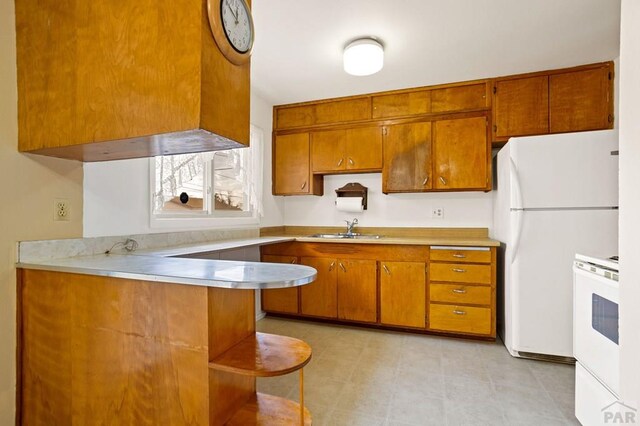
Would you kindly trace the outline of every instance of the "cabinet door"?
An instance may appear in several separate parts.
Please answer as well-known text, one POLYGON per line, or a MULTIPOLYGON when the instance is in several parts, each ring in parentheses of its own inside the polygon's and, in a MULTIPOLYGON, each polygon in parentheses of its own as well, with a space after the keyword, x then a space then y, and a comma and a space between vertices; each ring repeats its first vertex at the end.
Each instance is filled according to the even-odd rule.
POLYGON ((373 127, 369 127, 350 129, 346 131, 346 157, 345 161, 347 170, 357 171, 358 170, 367 170, 369 171, 382 169, 382 129, 377 126, 373 127))
POLYGON ((425 114, 431 112, 431 92, 426 90, 412 92, 391 94, 372 97, 372 114, 374 119, 396 117, 412 115, 425 114))
POLYGON ((383 139, 383 192, 419 192, 432 188, 431 169, 431 136, 431 122, 426 122, 395 125, 386 127, 383 139))
MULTIPOLYGON (((261 290, 261 302, 263 310, 284 313, 298 313, 298 287, 293 288, 277 289, 261 290)), ((287 263, 292 264, 297 262, 297 258, 293 256, 267 255, 262 255, 262 262, 277 263, 287 263)))
POLYGON ((487 189, 489 182, 489 174, 490 148, 487 133, 488 122, 485 116, 471 118, 435 121, 434 140, 433 144, 434 150, 434 155, 433 159, 435 172, 434 177, 434 187, 438 189, 449 189, 453 190, 468 189, 487 189))
POLYGON ((321 195, 321 190, 314 187, 314 182, 311 178, 310 167, 310 154, 309 133, 300 133, 298 134, 284 135, 276 136, 274 143, 274 172, 273 191, 274 195, 312 194, 321 195))
POLYGON ((497 81, 495 87, 494 107, 495 123, 494 132, 496 139, 506 139, 511 136, 545 134, 549 132, 549 103, 548 76, 540 76, 536 77, 524 78, 497 81))
POLYGON ((311 143, 312 149, 311 160, 313 172, 328 172, 345 170, 347 160, 345 154, 345 140, 347 136, 345 130, 336 130, 332 131, 313 132, 311 135, 311 143))
POLYGON ((549 84, 550 100, 550 132, 565 132, 591 130, 610 128, 612 123, 610 90, 611 92, 610 66, 600 68, 559 74, 550 76, 549 84))
POLYGON ((317 277, 315 281, 309 284, 300 287, 301 307, 301 313, 305 315, 309 315, 333 318, 337 318, 337 259, 323 258, 303 257, 300 263, 317 269, 317 277))
POLYGON ((485 108, 487 107, 487 83, 485 83, 438 89, 432 90, 431 101, 431 109, 433 113, 443 112, 458 111, 485 108))
POLYGON ((377 322, 377 269, 375 260, 338 260, 338 318, 343 319, 370 322, 377 322))
POLYGON ((426 280, 425 263, 411 262, 381 262, 380 279, 380 319, 382 324, 422 328, 426 327, 426 280))

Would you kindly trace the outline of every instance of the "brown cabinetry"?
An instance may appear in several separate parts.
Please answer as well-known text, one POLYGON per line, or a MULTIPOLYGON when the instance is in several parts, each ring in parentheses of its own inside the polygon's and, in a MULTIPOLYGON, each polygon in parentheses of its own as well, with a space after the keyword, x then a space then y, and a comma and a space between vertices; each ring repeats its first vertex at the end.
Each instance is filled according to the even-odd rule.
POLYGON ((371 118, 371 100, 369 96, 329 101, 325 101, 280 107, 275 110, 275 127, 279 129, 285 129, 299 127, 305 127, 317 125, 343 123, 362 120, 366 120, 371 118))
MULTIPOLYGON (((272 289, 262 291, 261 298, 262 309, 266 311, 295 314, 299 312, 298 305, 298 297, 299 287, 294 288, 272 289)), ((293 256, 267 255, 262 255, 262 262, 277 263, 286 263, 293 264, 297 263, 297 257, 293 256)))
POLYGON ((380 265, 380 322, 383 324, 408 327, 424 328, 426 316, 426 264, 418 262, 390 262, 382 261, 380 265))
POLYGON ((491 189, 490 174, 491 144, 488 132, 488 118, 483 116, 467 118, 444 120, 434 122, 433 140, 434 188, 444 190, 491 189))
POLYGON ((301 313, 304 315, 317 316, 329 318, 337 318, 337 307, 338 303, 337 296, 337 271, 338 263, 337 259, 329 258, 303 257, 300 263, 317 269, 317 277, 314 282, 300 288, 300 301, 301 313))
POLYGON ((377 126, 338 130, 319 131, 311 133, 311 161, 313 173, 344 172, 363 172, 380 171, 382 167, 382 129, 377 126))
POLYGON ((494 108, 493 112, 494 128, 494 141, 506 141, 509 137, 613 128, 613 101, 612 97, 613 77, 613 63, 608 62, 563 70, 548 71, 518 76, 513 76, 496 79, 494 86, 494 108))
POLYGON ((308 132, 277 136, 274 138, 273 183, 273 193, 276 195, 302 195, 307 194, 322 195, 323 189, 321 176, 314 177, 311 173, 310 166, 310 145, 308 132))
MULTIPOLYGON (((296 315, 307 319, 316 318, 331 319, 347 323, 365 323, 369 325, 491 338, 495 338, 495 310, 496 248, 437 247, 402 245, 291 242, 262 247, 263 259, 290 259, 286 256, 299 256, 301 262, 318 270, 317 281, 299 288, 300 311, 296 315)), ((263 302, 263 307, 268 313, 287 314, 282 308, 273 309, 263 302)))
POLYGON ((417 192, 430 190, 432 186, 431 172, 432 156, 432 122, 419 122, 387 126, 384 131, 383 148, 383 169, 382 184, 384 193, 401 192, 417 192))
POLYGON ((591 130, 607 128, 613 120, 610 100, 611 94, 611 72, 610 67, 600 67, 602 68, 591 69, 552 75, 549 78, 549 124, 551 133, 591 130))
POLYGON ((478 335, 488 335, 495 336, 495 300, 496 268, 495 249, 453 249, 438 247, 430 250, 429 276, 429 329, 434 331, 451 332, 478 335))
POLYGON ((368 322, 376 322, 377 318, 377 305, 376 260, 364 260, 350 259, 350 260, 338 260, 338 318, 348 320, 368 322))

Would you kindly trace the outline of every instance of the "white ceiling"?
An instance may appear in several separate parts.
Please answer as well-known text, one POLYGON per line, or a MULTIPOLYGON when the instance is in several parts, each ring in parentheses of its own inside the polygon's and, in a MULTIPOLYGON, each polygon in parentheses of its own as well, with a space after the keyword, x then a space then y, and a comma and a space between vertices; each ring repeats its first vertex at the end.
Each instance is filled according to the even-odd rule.
POLYGON ((253 0, 252 5, 256 31, 256 37, 252 59, 252 88, 257 95, 274 104, 280 104, 379 91, 453 82, 584 64, 618 58, 619 51, 620 0, 319 0, 253 0), (377 36, 385 46, 385 65, 382 71, 372 76, 362 77, 349 76, 342 70, 342 49, 348 41, 361 36, 377 36))

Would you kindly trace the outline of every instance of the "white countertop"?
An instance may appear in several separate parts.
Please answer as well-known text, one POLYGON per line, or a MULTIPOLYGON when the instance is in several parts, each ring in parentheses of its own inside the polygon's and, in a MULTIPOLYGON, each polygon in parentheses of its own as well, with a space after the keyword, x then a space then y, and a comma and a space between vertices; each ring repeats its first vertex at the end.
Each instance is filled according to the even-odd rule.
POLYGON ((221 250, 231 248, 230 244, 239 247, 261 244, 293 240, 289 238, 259 238, 261 239, 230 241, 212 244, 203 244, 173 249, 150 251, 146 254, 142 253, 130 254, 107 254, 60 259, 29 263, 17 263, 18 268, 52 271, 171 283, 213 287, 241 289, 261 289, 293 287, 307 284, 315 280, 317 272, 314 268, 302 265, 200 259, 165 257, 174 255, 221 250))
POLYGON ((183 256, 198 253, 214 252, 239 248, 254 246, 259 246, 276 243, 294 241, 296 237, 258 237, 256 238, 229 240, 207 243, 199 243, 175 247, 159 249, 138 250, 130 254, 139 255, 169 257, 183 256))

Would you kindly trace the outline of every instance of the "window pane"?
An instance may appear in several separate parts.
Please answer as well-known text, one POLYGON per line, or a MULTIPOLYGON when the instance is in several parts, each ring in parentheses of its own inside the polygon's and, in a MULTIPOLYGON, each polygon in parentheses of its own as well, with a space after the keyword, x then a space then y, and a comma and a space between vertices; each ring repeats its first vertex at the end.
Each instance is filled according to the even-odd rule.
POLYGON ((241 148, 224 151, 219 151, 215 153, 213 161, 213 176, 214 210, 219 211, 248 211, 247 194, 247 187, 248 179, 246 166, 249 155, 249 148, 241 148))
POLYGON ((156 157, 155 164, 154 213, 197 213, 207 210, 206 193, 206 163, 209 156, 200 154, 179 155, 156 157), (181 201, 181 194, 188 194, 188 200, 185 204, 186 199, 183 195, 181 201))

